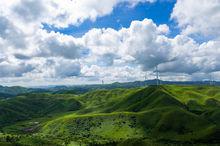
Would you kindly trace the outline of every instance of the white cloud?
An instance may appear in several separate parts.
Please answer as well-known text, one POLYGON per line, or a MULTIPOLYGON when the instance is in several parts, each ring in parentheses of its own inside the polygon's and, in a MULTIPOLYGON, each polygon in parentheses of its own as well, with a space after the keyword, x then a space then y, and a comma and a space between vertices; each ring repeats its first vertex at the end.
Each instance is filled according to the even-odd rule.
MULTIPOLYGON (((126 64, 133 65, 141 65, 143 70, 153 70, 157 64, 161 73, 167 73, 165 72, 173 73, 196 74, 194 73, 202 72, 207 74, 211 72, 219 71, 219 60, 217 56, 219 56, 219 40, 204 42, 203 44, 199 44, 191 38, 187 36, 183 35, 178 35, 174 38, 169 38, 165 35, 162 34, 165 33, 169 30, 166 25, 156 26, 150 19, 146 19, 142 21, 133 21, 129 28, 123 28, 118 31, 111 29, 94 29, 90 31, 83 37, 86 45, 91 49, 92 55, 99 62, 105 62, 108 66, 114 65, 114 66, 126 64), (116 60, 123 63, 116 64, 116 60), (129 61, 125 59, 130 58, 129 61)), ((98 64, 96 61, 94 64, 98 64)))
POLYGON ((147 19, 142 20, 144 21, 133 21, 128 29, 122 29, 121 32, 123 36, 123 42, 122 46, 126 51, 126 53, 133 57, 138 64, 141 64, 144 70, 148 70, 163 62, 166 62, 172 59, 170 55, 171 49, 169 40, 166 36, 162 35, 160 35, 161 31, 161 27, 156 26, 153 22, 154 21, 147 19))
POLYGON ((141 71, 139 67, 123 66, 102 67, 95 65, 89 66, 91 67, 86 66, 83 68, 82 69, 82 74, 90 80, 100 81, 99 82, 100 84, 102 79, 103 81, 104 79, 105 83, 114 82, 123 82, 139 80, 143 80, 145 75, 145 72, 141 71))
POLYGON ((158 28, 158 32, 162 34, 168 34, 170 30, 169 31, 169 27, 165 24, 161 24, 163 25, 159 25, 158 28))
POLYGON ((34 37, 36 44, 36 50, 37 51, 33 52, 33 56, 44 57, 62 57, 70 59, 73 59, 80 58, 86 55, 88 51, 87 49, 82 46, 82 44, 79 39, 77 39, 71 36, 53 32, 48 33, 48 32, 42 30, 41 29, 35 37, 34 37))
MULTIPOLYGON (((16 21, 15 23, 20 25, 24 24, 41 25, 43 22, 49 25, 53 25, 60 28, 67 27, 72 24, 73 25, 78 25, 88 19, 94 21, 99 17, 101 17, 110 14, 117 5, 121 3, 127 3, 133 6, 141 2, 153 2, 156 0, 98 0, 61 0, 63 1, 55 0, 15 0, 11 1, 6 1, 8 2, 2 1, 0 3, 0 9, 3 14, 9 16, 11 19, 16 21)), ((22 28, 25 29, 25 27, 22 28)))
POLYGON ((204 9, 197 8, 196 1, 192 4, 192 2, 186 0, 178 1, 172 14, 172 18, 176 19, 183 33, 173 38, 169 38, 167 35, 170 31, 166 24, 156 25, 151 19, 145 19, 141 21, 132 21, 129 27, 116 30, 111 28, 91 29, 81 37, 77 38, 70 35, 66 35, 56 32, 48 32, 42 28, 42 23, 44 23, 58 27, 66 27, 71 24, 78 25, 87 19, 94 21, 99 17, 110 14, 114 8, 120 3, 126 3, 131 7, 141 2, 154 2, 154 0, 86 0, 79 1, 73 0, 56 1, 46 0, 16 0, 5 2, 0 1, 0 80, 6 82, 8 77, 12 82, 19 79, 23 81, 39 80, 46 82, 57 80, 59 83, 63 80, 68 80, 73 79, 78 82, 82 81, 86 82, 103 79, 108 82, 117 81, 127 81, 144 79, 145 74, 148 73, 150 79, 154 76, 153 71, 157 64, 162 75, 166 75, 163 79, 170 79, 169 74, 179 80, 204 78, 211 74, 218 76, 220 69, 220 47, 219 34, 217 30, 219 29, 219 16, 216 1, 202 1, 200 6, 204 9), (196 34, 212 35, 215 39, 199 44, 192 38, 188 34, 198 35, 196 34), (210 21, 206 21, 205 18, 210 18, 210 21), (185 7, 184 12, 181 3, 185 7))
POLYGON ((56 62, 56 64, 54 68, 55 70, 55 77, 58 77, 63 78, 68 77, 79 76, 81 73, 81 68, 80 63, 76 61, 66 60, 61 60, 63 61, 56 62))
POLYGON ((24 33, 11 22, 7 18, 0 15, 0 37, 5 43, 5 45, 6 43, 9 47, 10 45, 16 48, 25 48, 25 46, 26 46, 24 42, 25 42, 25 37, 24 33))
POLYGON ((220 1, 218 0, 177 0, 177 2, 175 6, 171 15, 171 18, 176 20, 179 26, 182 30, 183 35, 184 34, 188 34, 193 35, 200 34, 209 38, 212 37, 219 37, 220 33, 219 31, 220 27, 220 1))
POLYGON ((193 39, 183 35, 179 35, 175 37, 175 38, 171 40, 173 49, 172 54, 174 60, 160 64, 159 67, 161 72, 168 72, 185 73, 190 74, 199 73, 203 73, 208 74, 214 72, 220 71, 220 60, 218 56, 220 55, 220 49, 219 47, 220 41, 217 40, 213 41, 208 41, 201 44, 196 43, 193 39))
POLYGON ((203 67, 202 68, 201 70, 206 73, 220 71, 220 61, 219 57, 220 53, 220 41, 216 40, 215 41, 211 41, 205 42, 200 45, 197 53, 195 57, 195 60, 199 62, 199 66, 203 67))
POLYGON ((24 74, 32 71, 33 69, 34 71, 34 66, 30 65, 32 64, 27 64, 23 62, 18 62, 10 60, 11 61, 2 61, 0 64, 0 69, 1 67, 0 74, 0 78, 3 77, 20 77, 24 75, 24 74))
POLYGON ((138 64, 141 64, 145 71, 146 70, 151 69, 157 65, 163 62, 169 61, 171 59, 169 55, 171 50, 170 47, 169 39, 163 35, 159 35, 169 30, 168 26, 164 25, 156 26, 151 19, 146 19, 142 21, 133 21, 129 28, 122 28, 121 30, 117 31, 113 29, 93 29, 91 30, 83 36, 84 41, 86 46, 91 49, 92 55, 97 57, 98 62, 104 62, 109 65, 113 65, 114 60, 120 58, 127 61, 134 61, 138 64), (130 60, 126 60, 129 58, 130 60))
POLYGON ((46 12, 46 14, 50 11, 48 11, 46 6, 42 0, 37 0, 39 1, 33 0, 20 0, 15 4, 13 4, 12 8, 12 12, 14 12, 14 15, 21 19, 27 23, 34 21, 42 21, 39 19, 41 19, 46 12))
POLYGON ((49 78, 47 79, 54 78, 59 79, 71 77, 75 76, 79 76, 81 73, 81 66, 80 62, 76 60, 72 60, 56 57, 52 57, 48 58, 34 58, 28 61, 25 62, 35 67, 35 68, 24 75, 30 78, 49 78))

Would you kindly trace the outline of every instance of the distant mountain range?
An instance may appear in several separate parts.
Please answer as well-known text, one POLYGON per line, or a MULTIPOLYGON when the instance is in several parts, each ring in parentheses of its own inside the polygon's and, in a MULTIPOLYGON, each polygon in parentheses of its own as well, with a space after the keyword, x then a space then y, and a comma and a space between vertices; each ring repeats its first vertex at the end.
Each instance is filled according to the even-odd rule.
POLYGON ((109 84, 100 84, 84 85, 80 85, 64 86, 66 85, 59 86, 61 85, 53 86, 48 86, 33 88, 28 88, 17 86, 10 87, 4 86, 0 86, 0 99, 3 98, 8 98, 16 96, 20 94, 31 93, 44 93, 63 94, 69 94, 67 93, 74 94, 80 94, 85 93, 89 91, 100 89, 106 89, 125 88, 130 88, 141 87, 151 85, 157 85, 158 82, 161 85, 211 85, 220 86, 220 81, 212 81, 214 82, 206 81, 165 81, 159 80, 153 79, 155 80, 138 81, 130 82, 125 82, 123 83, 117 82, 109 84))
POLYGON ((19 95, 17 94, 27 93, 29 89, 27 88, 22 87, 18 86, 9 87, 5 86, 0 86, 0 99, 3 98, 9 98, 15 96, 19 95))

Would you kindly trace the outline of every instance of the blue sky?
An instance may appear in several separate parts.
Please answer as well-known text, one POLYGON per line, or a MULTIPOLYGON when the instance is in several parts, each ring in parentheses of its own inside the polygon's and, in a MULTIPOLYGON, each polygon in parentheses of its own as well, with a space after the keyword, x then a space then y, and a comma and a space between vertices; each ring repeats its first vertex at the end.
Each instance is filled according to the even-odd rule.
POLYGON ((154 71, 157 65, 162 80, 207 80, 211 76, 220 81, 220 10, 219 12, 220 3, 215 0, 56 0, 14 0, 12 1, 0 1, 0 82, 5 85, 34 85, 81 84, 100 83, 103 79, 106 83, 131 81, 140 80, 144 80, 145 76, 149 79, 155 79, 154 71))
POLYGON ((130 26, 131 22, 135 20, 139 20, 141 21, 146 18, 151 19, 155 22, 154 23, 158 25, 163 24, 167 24, 170 28, 170 32, 169 36, 173 37, 174 36, 179 33, 179 30, 174 21, 170 19, 170 16, 172 12, 174 6, 176 2, 176 0, 160 0, 154 3, 140 3, 133 7, 129 6, 128 5, 127 3, 123 3, 115 7, 112 13, 106 16, 97 18, 96 21, 92 21, 88 19, 78 26, 70 25, 69 27, 61 29, 56 28, 50 25, 44 24, 44 29, 48 30, 49 32, 52 31, 59 32, 65 34, 72 35, 75 37, 80 37, 82 36, 91 29, 94 28, 112 28, 116 30, 118 30, 124 27, 128 28, 130 26))

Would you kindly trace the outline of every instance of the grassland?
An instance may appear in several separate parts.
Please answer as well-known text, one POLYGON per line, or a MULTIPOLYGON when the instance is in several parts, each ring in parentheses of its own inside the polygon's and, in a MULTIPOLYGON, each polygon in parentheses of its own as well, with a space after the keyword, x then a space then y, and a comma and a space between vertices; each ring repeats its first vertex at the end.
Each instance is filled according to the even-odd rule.
POLYGON ((97 90, 78 95, 74 94, 26 94, 10 99, 0 101, 0 128, 2 132, 0 135, 0 140, 3 145, 9 144, 26 145, 122 145, 164 145, 168 144, 173 145, 198 144, 205 145, 220 145, 220 87, 216 86, 192 86, 162 85, 160 86, 152 86, 127 89, 97 90))

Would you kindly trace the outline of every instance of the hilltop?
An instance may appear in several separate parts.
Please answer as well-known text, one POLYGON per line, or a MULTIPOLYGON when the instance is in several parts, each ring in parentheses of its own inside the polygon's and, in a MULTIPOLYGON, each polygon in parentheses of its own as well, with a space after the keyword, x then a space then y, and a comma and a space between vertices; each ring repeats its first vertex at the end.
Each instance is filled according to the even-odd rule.
MULTIPOLYGON (((1 112, 0 121, 4 121, 0 126, 3 133, 10 134, 10 137, 16 139, 16 143, 26 145, 62 145, 62 143, 75 145, 79 144, 118 145, 136 145, 163 144, 167 143, 172 144, 198 143, 220 144, 220 87, 216 86, 198 85, 164 85, 156 86, 152 85, 147 87, 104 89, 93 90, 83 94, 62 93, 46 93, 42 94, 36 93, 30 93, 21 95, 17 97, 6 100, 0 101, 1 112), (23 134, 29 134, 29 137, 23 137, 23 134)), ((1 139, 5 141, 6 134, 1 139)))
MULTIPOLYGON (((30 93, 44 93, 63 94, 83 94, 87 92, 96 90, 101 89, 115 89, 119 88, 128 89, 132 88, 143 87, 151 85, 157 85, 157 80, 155 79, 153 80, 138 81, 130 82, 122 82, 124 83, 116 82, 108 84, 101 84, 81 85, 71 85, 67 86, 63 85, 51 86, 47 86, 29 87, 31 88, 26 87, 14 86, 10 87, 4 86, 0 86, 0 99, 14 97, 21 94, 30 93)), ((158 82, 162 85, 207 85, 205 86, 210 85, 210 81, 167 81, 159 80, 158 82)), ((215 81, 211 84, 218 86, 220 85, 220 81, 215 81)))

